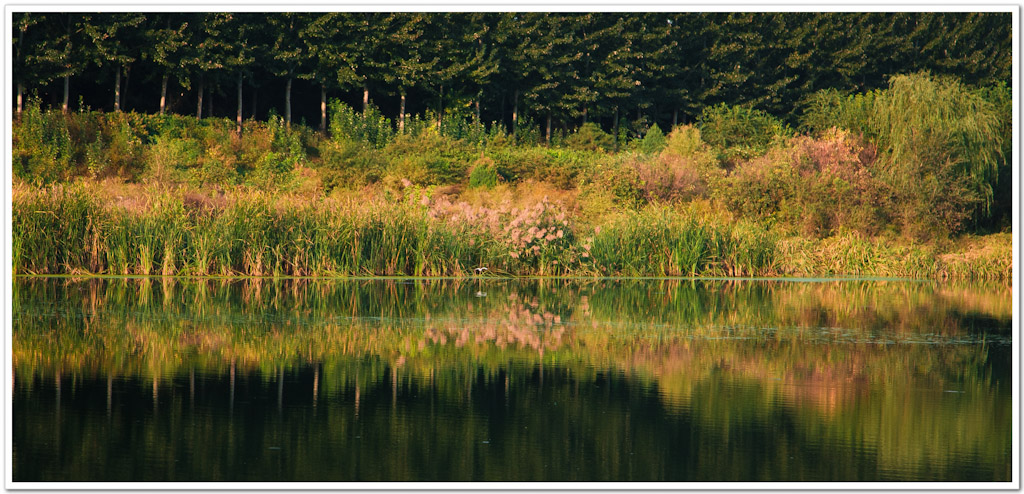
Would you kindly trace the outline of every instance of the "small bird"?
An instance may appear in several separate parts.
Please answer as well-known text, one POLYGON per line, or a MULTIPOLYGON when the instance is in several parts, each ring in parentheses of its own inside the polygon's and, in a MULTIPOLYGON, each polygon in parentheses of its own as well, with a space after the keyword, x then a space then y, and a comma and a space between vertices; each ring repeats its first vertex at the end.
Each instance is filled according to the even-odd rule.
POLYGON ((481 274, 489 270, 488 269, 487 267, 478 267, 474 269, 477 275, 481 274))

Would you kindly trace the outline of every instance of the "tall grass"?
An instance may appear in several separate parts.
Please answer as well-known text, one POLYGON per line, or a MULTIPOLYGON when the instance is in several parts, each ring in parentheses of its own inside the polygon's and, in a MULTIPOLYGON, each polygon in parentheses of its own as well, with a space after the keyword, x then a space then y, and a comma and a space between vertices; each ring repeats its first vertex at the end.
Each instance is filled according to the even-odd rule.
POLYGON ((342 210, 336 205, 291 204, 288 199, 259 193, 239 194, 222 207, 194 203, 168 192, 158 193, 146 204, 110 205, 97 202, 84 187, 71 186, 20 193, 14 207, 15 270, 21 273, 64 273, 85 272, 115 274, 296 276, 337 274, 412 275, 457 275, 469 273, 471 261, 482 259, 479 242, 471 242, 466 233, 440 222, 429 222, 424 211, 402 203, 391 207, 342 210))
POLYGON ((416 194, 357 202, 337 198, 315 199, 241 189, 224 194, 133 186, 125 190, 104 191, 98 184, 74 184, 40 188, 16 186, 13 205, 13 270, 19 274, 80 274, 228 276, 325 276, 350 275, 421 276, 461 276, 473 274, 476 267, 488 267, 488 274, 616 276, 811 276, 856 275, 922 278, 1010 280, 1012 234, 967 238, 947 244, 909 244, 882 237, 865 237, 848 229, 821 240, 787 236, 760 223, 710 216, 708 211, 655 206, 620 213, 593 226, 577 224, 579 218, 561 204, 543 200, 529 207, 477 207, 416 194))
POLYGON ((737 276, 775 275, 775 239, 766 231, 750 224, 732 225, 718 225, 660 207, 651 207, 636 213, 625 214, 597 232, 590 250, 601 274, 638 276, 653 275, 687 276, 708 275, 737 276))

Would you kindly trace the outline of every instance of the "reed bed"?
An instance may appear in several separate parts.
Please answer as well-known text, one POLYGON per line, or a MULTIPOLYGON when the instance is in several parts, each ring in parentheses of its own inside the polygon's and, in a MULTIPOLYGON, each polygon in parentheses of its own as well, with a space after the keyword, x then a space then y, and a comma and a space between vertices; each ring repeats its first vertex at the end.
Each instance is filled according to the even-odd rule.
POLYGON ((728 221, 689 210, 660 206, 624 211, 595 226, 582 227, 565 205, 544 199, 531 206, 474 206, 415 190, 403 195, 359 199, 266 193, 249 189, 207 192, 185 189, 129 187, 123 190, 100 183, 80 183, 41 188, 16 186, 13 204, 13 267, 16 274, 90 274, 183 276, 469 276, 486 266, 486 275, 665 276, 839 276, 843 275, 1009 281, 1012 274, 1012 234, 962 238, 943 250, 933 245, 914 245, 847 232, 822 239, 787 238, 755 221, 728 221))

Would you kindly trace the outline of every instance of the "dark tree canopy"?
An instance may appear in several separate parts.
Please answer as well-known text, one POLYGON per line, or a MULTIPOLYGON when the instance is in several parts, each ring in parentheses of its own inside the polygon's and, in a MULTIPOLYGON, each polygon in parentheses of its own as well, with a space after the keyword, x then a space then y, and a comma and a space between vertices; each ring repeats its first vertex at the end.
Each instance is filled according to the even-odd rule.
MULTIPOLYGON (((550 117, 563 127, 576 127, 589 120, 610 128, 620 118, 642 118, 661 125, 695 120, 703 108, 719 104, 744 105, 794 122, 802 101, 823 88, 849 94, 884 87, 892 75, 925 70, 978 86, 1011 83, 1011 13, 917 13, 794 13, 147 13, 15 13, 12 33, 14 78, 20 93, 37 94, 47 106, 60 107, 66 87, 70 86, 72 105, 77 94, 88 107, 113 110, 114 75, 131 68, 133 86, 121 108, 156 113, 167 97, 170 111, 192 113, 206 88, 207 99, 243 78, 252 88, 254 111, 284 113, 287 98, 297 119, 317 116, 320 97, 328 92, 357 106, 360 99, 371 98, 385 113, 398 114, 400 102, 407 113, 475 107, 484 121, 512 122, 527 116, 537 122, 550 117)), ((214 114, 231 115, 236 111, 230 98, 217 98, 213 103, 214 114)))

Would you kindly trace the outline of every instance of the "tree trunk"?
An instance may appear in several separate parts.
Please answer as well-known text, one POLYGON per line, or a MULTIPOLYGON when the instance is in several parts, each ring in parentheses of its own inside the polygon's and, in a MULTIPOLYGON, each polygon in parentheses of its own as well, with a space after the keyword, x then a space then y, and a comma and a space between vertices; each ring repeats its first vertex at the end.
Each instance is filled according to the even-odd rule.
POLYGON ((405 117, 406 99, 406 94, 404 89, 405 88, 401 89, 400 102, 400 109, 398 129, 400 134, 404 132, 405 117))
POLYGON ((617 105, 614 110, 613 134, 614 140, 614 152, 618 152, 620 143, 619 140, 619 108, 617 105))
POLYGON ((587 122, 588 112, 588 108, 584 107, 582 111, 582 124, 586 124, 587 122))
POLYGON ((115 79, 114 102, 114 112, 120 112, 120 97, 121 75, 121 69, 122 68, 118 67, 115 79))
POLYGON ((476 122, 479 123, 481 122, 480 109, 480 98, 478 94, 478 98, 475 101, 475 112, 476 122))
POLYGON ((442 83, 439 87, 439 92, 438 107, 437 116, 436 127, 440 134, 442 124, 443 116, 443 92, 444 86, 442 83))
POLYGON ((167 90, 169 75, 165 74, 162 79, 161 91, 160 106, 160 115, 164 115, 166 106, 166 100, 167 90))
POLYGON ((519 90, 515 89, 513 97, 512 123, 512 134, 513 138, 516 136, 518 120, 518 102, 519 90))
POLYGON ((678 108, 673 109, 673 121, 672 125, 673 129, 676 127, 678 120, 678 108))
POLYGON ((290 77, 287 79, 285 91, 286 92, 285 99, 285 117, 286 127, 290 128, 291 120, 291 96, 292 78, 290 77))
POLYGON ((202 79, 200 80, 198 88, 197 107, 196 116, 197 120, 201 120, 202 116, 203 91, 204 87, 202 79))
POLYGON ((206 97, 207 107, 206 114, 208 118, 213 118, 213 98, 216 89, 216 85, 214 85, 209 93, 206 97))
POLYGON ((326 87, 321 83, 320 114, 321 112, 320 130, 321 134, 325 136, 327 135, 327 94, 326 87))
POLYGON ((237 81, 237 104, 236 127, 237 136, 241 137, 242 133, 243 109, 243 75, 239 73, 237 81))
POLYGON ((23 109, 23 103, 24 85, 20 80, 17 84, 17 120, 20 121, 23 109))
POLYGON ((62 111, 65 115, 69 112, 69 80, 70 74, 64 76, 63 98, 62 111))
POLYGON ((547 115, 546 124, 546 132, 545 136, 546 144, 550 146, 551 135, 552 113, 550 108, 547 115))
POLYGON ((130 65, 125 66, 124 73, 125 71, 124 82, 122 89, 121 87, 120 105, 122 111, 127 111, 126 98, 129 86, 130 80, 130 65))
POLYGON ((365 82, 363 85, 363 94, 362 109, 364 116, 368 110, 369 94, 368 86, 365 82))

